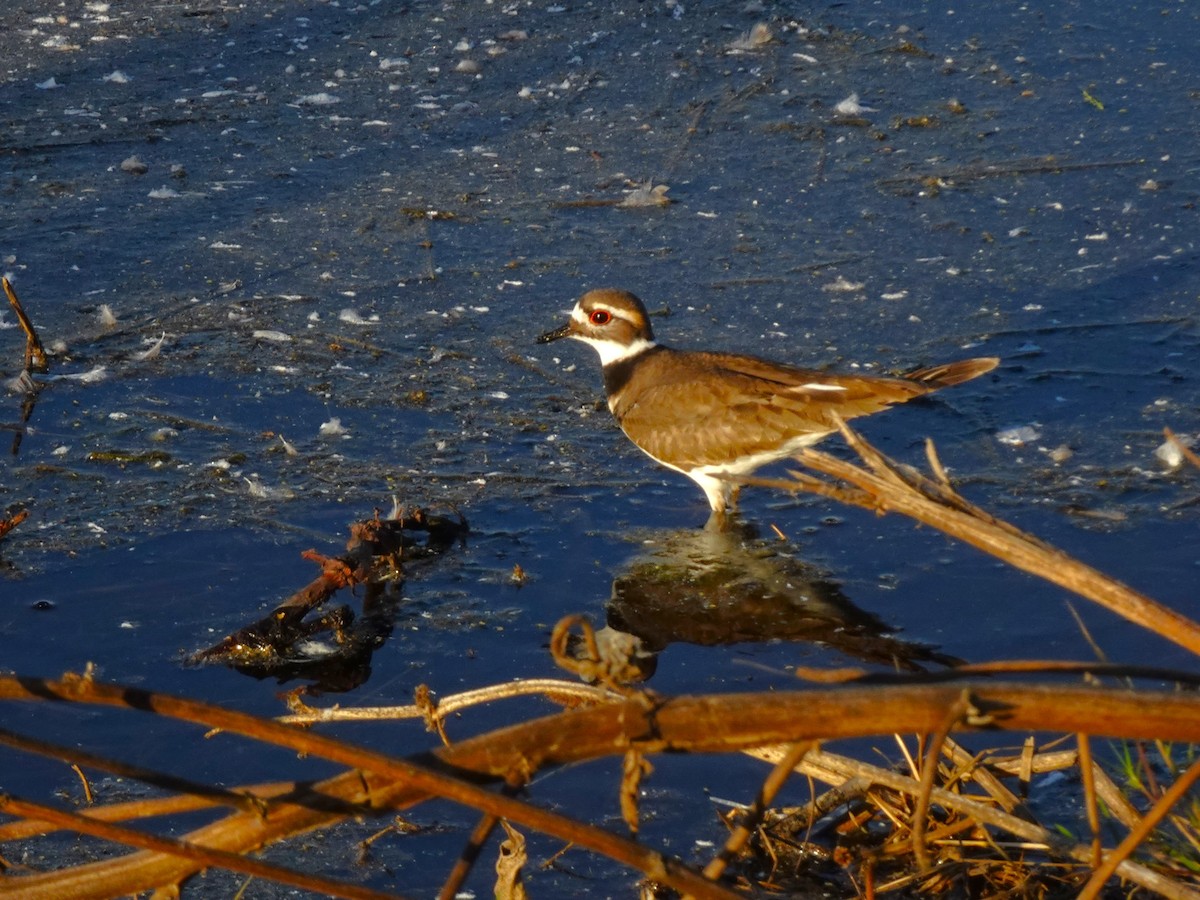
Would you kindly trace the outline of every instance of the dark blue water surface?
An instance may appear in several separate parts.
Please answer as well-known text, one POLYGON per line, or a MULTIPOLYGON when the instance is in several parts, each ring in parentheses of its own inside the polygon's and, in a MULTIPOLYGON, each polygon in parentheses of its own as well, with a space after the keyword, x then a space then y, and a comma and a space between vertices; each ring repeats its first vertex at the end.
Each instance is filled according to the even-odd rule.
MULTIPOLYGON (((641 625, 662 645, 651 687, 665 693, 787 688, 794 665, 939 668, 939 659, 1093 658, 1067 602, 1111 660, 1195 669, 1190 654, 1074 597, 907 522, 759 489, 743 493, 744 518, 761 536, 696 547, 707 509, 694 484, 657 467, 622 438, 601 403, 597 360, 580 344, 534 345, 589 286, 624 286, 645 298, 664 342, 751 352, 816 367, 892 372, 970 355, 1001 356, 996 373, 861 426, 884 451, 918 464, 928 435, 970 499, 1189 615, 1196 615, 1198 472, 1158 461, 1163 428, 1200 435, 1196 138, 1198 13, 1183 2, 1111 9, 1002 3, 951 9, 934 5, 646 4, 111 4, 68 10, 40 0, 0 14, 1 263, 53 354, 26 422, 20 392, 0 395, 0 509, 30 514, 0 545, 0 667, 45 678, 95 663, 99 677, 274 715, 284 686, 185 658, 266 613, 317 574, 300 552, 340 553, 350 524, 399 502, 469 519, 472 535, 411 571, 364 684, 317 701, 353 706, 408 702, 419 683, 441 694, 556 671, 546 647, 553 623, 566 614, 641 625), (610 205, 647 180, 669 186, 670 207, 632 210, 610 205), (716 583, 682 592, 662 571, 691 558, 684 582, 722 562, 716 583), (730 48, 758 20, 769 24, 775 40, 751 51, 730 48), (854 94, 865 111, 839 116, 834 107, 854 94), (136 155, 146 174, 121 170, 136 155)), ((331 768, 227 741, 217 746, 181 726, 78 709, 7 706, 5 727, 232 784, 325 774, 331 768)), ((746 802, 763 770, 750 760, 667 759, 648 783, 646 840, 700 863, 724 834, 704 793, 746 802)), ((475 819, 461 808, 425 806, 415 816, 430 832, 378 845, 373 882, 419 893, 436 890, 475 819)), ((534 795, 617 826, 615 763, 542 776, 534 795)), ((540 895, 567 895, 603 883, 622 893, 631 877, 578 852, 566 858, 578 876, 543 872, 540 895)), ((4 790, 37 796, 78 789, 61 765, 0 763, 4 790)), ((400 754, 434 744, 419 725, 378 725, 337 732, 400 754)), ((551 710, 535 702, 472 712, 450 726, 461 737, 551 710)), ((0 317, 0 375, 19 373, 23 341, 10 313, 0 317)), ((325 868, 357 872, 340 839, 313 838, 332 855, 325 868)), ((490 891, 486 870, 469 887, 490 891)))

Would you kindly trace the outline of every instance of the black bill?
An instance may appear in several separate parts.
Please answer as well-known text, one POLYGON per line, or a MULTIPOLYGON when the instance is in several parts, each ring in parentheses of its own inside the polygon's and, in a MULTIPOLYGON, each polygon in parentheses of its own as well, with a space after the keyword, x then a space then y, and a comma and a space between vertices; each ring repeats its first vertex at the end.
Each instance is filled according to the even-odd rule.
POLYGON ((536 343, 541 344, 547 343, 570 336, 571 325, 568 323, 554 330, 545 333, 541 335, 536 339, 536 343))

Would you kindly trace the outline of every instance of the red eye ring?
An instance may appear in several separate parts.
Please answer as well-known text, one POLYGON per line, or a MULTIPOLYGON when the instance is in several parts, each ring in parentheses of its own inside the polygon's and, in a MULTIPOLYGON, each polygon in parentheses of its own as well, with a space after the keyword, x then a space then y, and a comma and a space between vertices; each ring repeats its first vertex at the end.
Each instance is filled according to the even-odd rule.
POLYGON ((589 320, 593 325, 600 326, 607 325, 613 317, 609 311, 602 309, 595 309, 589 316, 589 320))

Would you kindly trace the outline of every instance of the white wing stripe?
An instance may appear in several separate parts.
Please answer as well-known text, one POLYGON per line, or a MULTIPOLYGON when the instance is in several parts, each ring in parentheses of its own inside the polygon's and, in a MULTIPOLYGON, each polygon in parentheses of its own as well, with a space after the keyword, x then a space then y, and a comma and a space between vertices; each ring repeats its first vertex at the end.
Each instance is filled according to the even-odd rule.
POLYGON ((847 389, 840 385, 824 383, 807 383, 788 388, 787 390, 796 392, 813 391, 841 392, 847 389))

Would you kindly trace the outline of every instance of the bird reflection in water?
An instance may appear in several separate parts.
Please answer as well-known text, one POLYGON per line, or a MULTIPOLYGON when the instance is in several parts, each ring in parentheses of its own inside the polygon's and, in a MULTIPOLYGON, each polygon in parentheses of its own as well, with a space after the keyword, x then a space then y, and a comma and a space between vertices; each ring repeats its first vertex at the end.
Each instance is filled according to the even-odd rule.
MULTIPOLYGON (((904 671, 924 671, 927 665, 954 666, 962 661, 938 652, 935 647, 896 638, 896 630, 878 617, 855 606, 835 583, 814 567, 778 553, 747 525, 728 530, 683 530, 666 533, 614 580, 611 597, 606 606, 606 626, 594 634, 601 656, 621 661, 615 665, 627 680, 646 680, 655 673, 658 653, 673 643, 713 646, 772 641, 809 642, 829 647, 850 657, 904 671)), ((587 653, 582 641, 571 643, 572 654, 587 653)))

